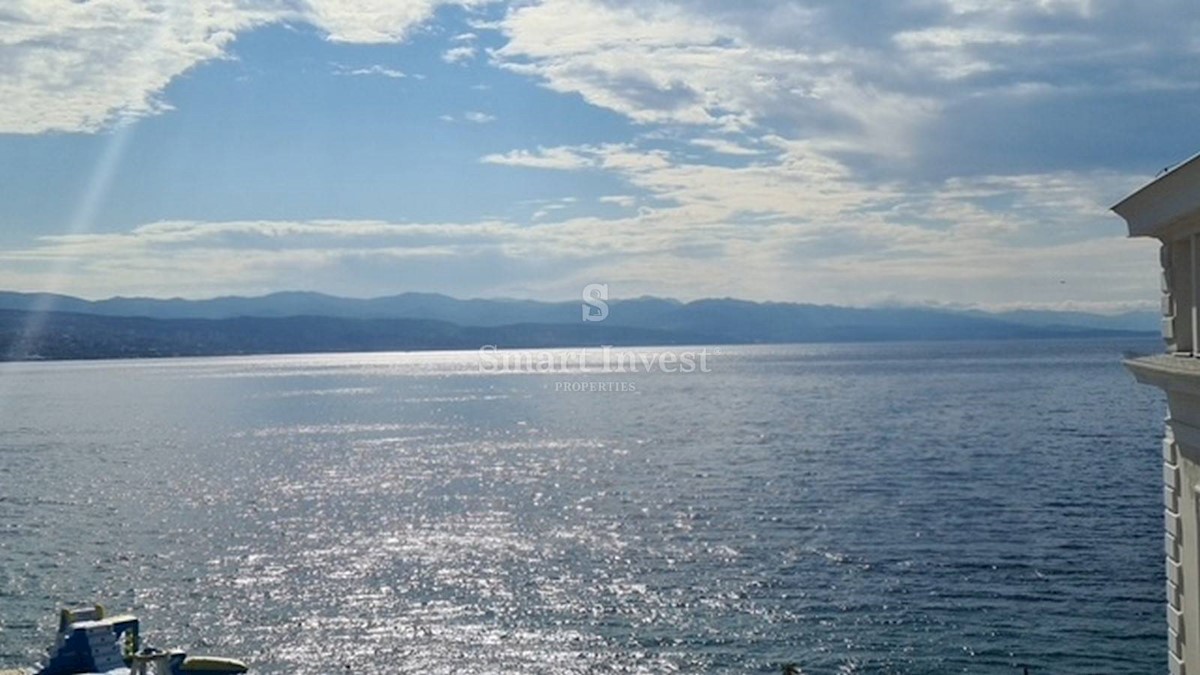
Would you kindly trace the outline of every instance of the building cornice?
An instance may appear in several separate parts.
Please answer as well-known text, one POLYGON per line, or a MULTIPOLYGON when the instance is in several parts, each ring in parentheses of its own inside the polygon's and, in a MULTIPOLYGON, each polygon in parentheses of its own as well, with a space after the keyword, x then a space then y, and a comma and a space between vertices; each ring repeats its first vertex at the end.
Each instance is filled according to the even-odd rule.
POLYGON ((1156 386, 1170 392, 1177 392, 1200 396, 1200 360, 1186 356, 1177 356, 1164 354, 1125 360, 1125 364, 1139 382, 1156 386))
POLYGON ((1125 219, 1131 236, 1151 236, 1166 240, 1182 227, 1200 222, 1200 190, 1195 189, 1200 183, 1200 155, 1196 155, 1145 186, 1115 205, 1112 210, 1125 219))

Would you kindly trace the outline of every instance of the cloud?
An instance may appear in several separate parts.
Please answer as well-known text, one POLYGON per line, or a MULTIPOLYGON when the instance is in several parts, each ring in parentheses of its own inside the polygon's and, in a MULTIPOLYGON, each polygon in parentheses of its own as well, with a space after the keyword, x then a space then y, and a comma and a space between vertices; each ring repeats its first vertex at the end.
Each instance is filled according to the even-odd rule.
POLYGON ((444 122, 453 123, 460 121, 475 124, 487 124, 496 121, 496 117, 487 113, 476 111, 466 111, 458 118, 449 114, 440 115, 438 119, 444 122))
MULTIPOLYGON (((1048 302, 1137 303, 1153 297, 1151 245, 1123 242, 1106 206, 1143 181, 1131 143, 1144 136, 1114 125, 1146 118, 1146 94, 1177 111, 1196 108, 1197 83, 1184 73, 1200 59, 1191 21, 1176 22, 1169 30, 1186 55, 1159 47, 1155 23, 1186 14, 1178 0, 1168 0, 1137 16, 1105 3, 1047 0, 1007 3, 929 0, 890 3, 867 12, 851 4, 834 2, 717 2, 713 0, 542 0, 511 6, 498 28, 508 42, 492 52, 494 64, 622 115, 648 131, 627 142, 518 149, 485 157, 484 162, 535 169, 608 172, 643 194, 640 227, 683 228, 711 260, 741 255, 738 280, 751 293, 771 294, 783 285, 842 302, 880 295, 879 288, 901 289, 907 298, 954 298, 963 302, 1048 302), (711 151, 699 157, 687 147, 711 151)), ((660 277, 696 278, 683 236, 660 243, 679 255, 660 258, 660 277)), ((654 283, 639 260, 614 264, 646 287, 654 283)), ((730 283, 732 272, 706 276, 730 283)))
POLYGON ((773 118, 784 118, 808 135, 823 135, 840 145, 891 154, 904 152, 913 133, 938 107, 933 99, 916 93, 888 89, 871 80, 870 68, 876 64, 869 54, 806 38, 813 28, 802 26, 789 47, 768 43, 746 29, 684 3, 643 3, 550 0, 511 9, 502 26, 508 42, 493 53, 499 66, 540 79, 551 90, 580 94, 588 102, 620 113, 641 124, 676 124, 740 131, 757 128, 773 118))
POLYGON ((476 47, 469 45, 463 45, 446 50, 441 57, 445 62, 453 64, 460 63, 464 63, 473 59, 477 52, 476 47))
POLYGON ((464 64, 468 61, 474 59, 478 52, 478 50, 474 43, 478 38, 478 34, 471 32, 465 32, 454 35, 450 40, 457 45, 445 51, 442 55, 442 60, 447 63, 456 64, 464 64))
POLYGON ((330 41, 367 44, 399 42, 416 26, 430 18, 437 7, 447 4, 478 4, 470 0, 310 0, 300 3, 281 3, 262 0, 234 3, 218 0, 161 3, 150 0, 95 0, 91 2, 42 2, 38 0, 18 0, 5 6, 0 33, 0 82, 0 132, 30 134, 50 131, 95 132, 123 119, 155 114, 171 108, 160 94, 173 79, 204 62, 227 57, 227 50, 239 33, 273 23, 304 23, 317 27, 330 41))
MULTIPOLYGON (((644 206, 633 219, 593 220, 593 225, 623 239, 632 252, 640 248, 632 242, 647 241, 646 250, 675 251, 682 260, 685 251, 708 250, 704 269, 679 270, 684 261, 658 256, 659 278, 686 279, 717 294, 722 283, 758 297, 777 295, 785 288, 801 288, 805 299, 854 304, 901 288, 908 299, 951 297, 964 303, 1045 302, 1145 303, 1153 300, 1153 244, 1128 242, 1106 208, 1112 198, 1140 184, 1141 177, 1104 171, 963 177, 922 184, 867 181, 804 142, 770 137, 772 152, 745 166, 712 164, 630 145, 572 146, 520 151, 484 158, 490 162, 552 170, 590 169, 610 172, 647 194, 644 206), (749 269, 765 271, 760 282, 748 281, 749 269), (798 283, 819 273, 824 286, 798 283)), ((608 274, 639 279, 647 293, 654 277, 643 258, 615 262, 608 274)), ((632 207, 632 198, 613 198, 604 201, 632 207)), ((692 298, 696 293, 673 287, 671 294, 692 298)))
POLYGON ((989 47, 1010 47, 1027 43, 1029 38, 1019 33, 990 30, 937 27, 900 32, 893 36, 893 40, 909 61, 943 79, 954 80, 997 70, 1001 65, 984 58, 978 53, 989 47))
POLYGON ((630 208, 636 205, 637 201, 636 197, 629 195, 607 195, 599 198, 598 201, 602 203, 615 205, 624 208, 630 208))
POLYGON ((416 288, 469 295, 570 296, 583 284, 600 279, 633 292, 692 298, 716 295, 861 305, 884 301, 933 299, 975 306, 1018 306, 1081 303, 1093 308, 1142 307, 1152 302, 1156 272, 1154 243, 1124 240, 1117 220, 1104 215, 1108 194, 1137 184, 1137 177, 1091 172, 957 178, 902 192, 864 182, 800 144, 777 140, 772 158, 744 166, 708 165, 625 145, 546 149, 531 157, 503 156, 503 161, 554 162, 559 171, 578 161, 623 178, 647 196, 610 195, 602 201, 638 210, 618 217, 589 216, 579 200, 538 201, 528 222, 499 220, 453 223, 403 223, 363 220, 155 222, 116 233, 45 236, 29 247, 0 253, 0 286, 47 290, 89 289, 92 294, 145 293, 190 295, 318 287, 334 292, 373 294, 416 288))
MULTIPOLYGON (((154 223, 111 235, 48 238, 5 254, 0 279, 26 287, 48 261, 69 261, 78 280, 138 292, 132 274, 178 265, 208 279, 204 264, 243 283, 282 286, 315 270, 330 274, 348 261, 471 260, 527 292, 560 288, 590 276, 682 298, 711 294, 856 303, 887 296, 1001 303, 1130 303, 1153 297, 1153 261, 1144 245, 1118 241, 1119 226, 1104 210, 1112 199, 1145 181, 1142 164, 1196 137, 1198 28, 1187 0, 1164 0, 1129 8, 1085 0, 899 0, 866 10, 852 2, 774 0, 521 0, 468 23, 475 32, 451 36, 442 57, 453 64, 477 57, 478 34, 488 30, 487 63, 626 118, 636 131, 557 146, 553 138, 480 158, 494 167, 601 173, 623 193, 597 199, 624 209, 617 219, 540 205, 528 221, 421 225, 357 221, 154 223), (539 278, 522 261, 546 262, 546 275, 539 278)), ((170 81, 201 63, 226 58, 235 36, 272 23, 308 24, 334 43, 388 44, 403 41, 442 6, 482 4, 444 0, 153 3, 148 0, 48 3, 25 0, 7 11, 0 37, 0 132, 97 131, 118 121, 170 109, 161 93, 170 81)), ((336 71, 342 75, 399 77, 404 73, 378 65, 336 71)), ((440 119, 483 124, 496 120, 486 112, 472 111, 440 119)), ((492 288, 463 270, 454 283, 492 288)), ((178 274, 154 282, 180 285, 178 274)))
POLYGON ((720 154, 750 156, 757 155, 761 152, 752 148, 748 148, 739 144, 725 139, 700 137, 689 140, 690 144, 707 149, 720 154))
POLYGON ((606 171, 649 193, 661 201, 672 203, 687 212, 689 222, 699 219, 732 221, 747 218, 793 218, 811 220, 830 215, 838 215, 876 201, 895 197, 886 186, 867 187, 852 181, 847 166, 814 151, 809 144, 770 136, 764 141, 771 146, 772 158, 744 166, 728 166, 687 160, 664 150, 639 148, 631 144, 565 146, 484 156, 482 162, 532 168, 569 171, 587 169, 606 171))
POLYGON ((200 62, 221 57, 236 33, 266 21, 268 17, 255 13, 216 10, 200 19, 182 4, 159 5, 135 0, 111 0, 93 3, 45 3, 29 0, 6 8, 6 21, 0 35, 0 61, 6 65, 0 73, 0 97, 7 102, 0 110, 0 130, 11 133, 35 133, 48 130, 94 131, 119 118, 151 114, 170 108, 155 95, 172 79, 200 62))
MULTIPOLYGON (((365 44, 382 44, 402 41, 414 27, 429 19, 440 5, 470 3, 454 3, 437 0, 310 0, 300 13, 300 19, 321 29, 330 41, 365 44)), ((285 15, 285 19, 296 20, 285 15)))
MULTIPOLYGON (((1130 12, 1116 5, 1078 0, 1020 0, 1001 4, 974 0, 900 0, 868 11, 834 0, 730 3, 716 0, 532 0, 509 3, 500 20, 468 19, 474 31, 455 34, 444 57, 454 63, 475 57, 478 31, 499 31, 506 44, 489 52, 492 64, 535 78, 553 91, 578 94, 591 104, 616 111, 641 124, 686 125, 726 131, 776 134, 821 143, 825 151, 939 164, 945 151, 937 148, 943 118, 955 124, 961 108, 977 98, 1026 118, 1047 118, 1047 125, 1070 130, 1059 116, 1038 113, 1066 97, 1103 89, 1114 100, 1131 101, 1136 92, 1166 88, 1194 91, 1200 86, 1191 75, 1199 55, 1188 0, 1161 0, 1130 12)), ((96 0, 84 4, 19 0, 8 7, 0 41, 1 132, 97 131, 121 119, 149 115, 171 109, 161 93, 173 79, 202 63, 226 57, 235 36, 262 26, 281 23, 310 24, 331 41, 364 44, 397 43, 434 16, 439 7, 495 5, 486 0, 337 0, 158 3, 147 0, 96 0)), ((1025 136, 1011 139, 1007 146, 1033 157, 1042 142, 1032 131, 1014 129, 1025 136)), ((995 154, 994 148, 965 148, 962 155, 995 154)))
MULTIPOLYGON (((500 25, 508 42, 493 53, 498 66, 536 78, 551 90, 574 94, 644 125, 667 124, 756 134, 771 133, 820 144, 822 151, 901 165, 910 172, 928 166, 931 173, 946 158, 941 129, 945 118, 957 125, 958 109, 974 100, 1005 110, 1006 147, 1034 163, 1043 142, 1025 120, 1046 119, 1046 128, 1068 137, 1078 133, 1064 116, 1041 112, 1058 105, 1079 111, 1081 93, 1105 91, 1106 108, 1127 100, 1129 115, 1145 119, 1152 114, 1132 112, 1138 92, 1169 87, 1200 88, 1191 73, 1200 60, 1194 33, 1198 25, 1185 0, 1163 0, 1132 11, 1110 3, 1054 0, 996 3, 979 0, 903 0, 870 8, 835 1, 730 3, 713 0, 544 0, 512 6, 500 25)), ((996 156, 996 148, 961 146, 960 154, 996 156)), ((1106 156, 1126 164, 1134 154, 1119 148, 1106 156)), ((1043 168, 1055 162, 1055 155, 1043 153, 1043 168)), ((995 136, 1002 128, 984 126, 995 136)), ((1079 146, 1076 157, 1090 154, 1079 146)))
POLYGON ((408 76, 402 71, 376 64, 367 67, 351 68, 339 65, 334 68, 333 72, 335 75, 348 76, 380 76, 395 79, 400 79, 408 76))
POLYGON ((482 163, 528 168, 560 170, 571 170, 582 169, 595 166, 594 160, 585 155, 587 148, 572 148, 566 147, 540 148, 533 150, 516 150, 506 153, 490 154, 481 158, 482 163))

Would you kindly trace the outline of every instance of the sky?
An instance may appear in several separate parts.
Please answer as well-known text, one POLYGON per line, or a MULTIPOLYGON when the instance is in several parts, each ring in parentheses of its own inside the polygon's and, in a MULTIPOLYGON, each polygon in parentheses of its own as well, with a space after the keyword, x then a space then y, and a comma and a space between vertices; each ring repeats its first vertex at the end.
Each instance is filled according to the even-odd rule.
POLYGON ((0 14, 0 288, 101 298, 116 295, 206 297, 302 289, 363 298, 418 290, 464 297, 577 298, 588 283, 608 283, 611 296, 723 297, 865 306, 888 304, 1114 311, 1158 306, 1157 243, 1129 239, 1110 205, 1200 149, 1200 9, 1194 0, 1131 2, 1092 0, 511 0, 87 0, 9 0, 0 14))

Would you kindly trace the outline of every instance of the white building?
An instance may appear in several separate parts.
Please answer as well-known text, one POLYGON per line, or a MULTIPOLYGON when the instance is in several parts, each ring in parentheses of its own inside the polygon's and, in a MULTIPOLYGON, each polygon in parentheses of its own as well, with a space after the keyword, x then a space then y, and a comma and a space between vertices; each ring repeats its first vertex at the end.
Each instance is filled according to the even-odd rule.
POLYGON ((1196 302, 1200 295, 1200 156, 1195 157, 1142 188, 1112 208, 1125 219, 1131 236, 1147 236, 1161 240, 1163 338, 1166 344, 1166 354, 1128 360, 1127 365, 1139 381, 1161 387, 1167 394, 1169 412, 1163 441, 1167 615, 1169 630, 1170 673, 1200 673, 1200 319, 1196 302))

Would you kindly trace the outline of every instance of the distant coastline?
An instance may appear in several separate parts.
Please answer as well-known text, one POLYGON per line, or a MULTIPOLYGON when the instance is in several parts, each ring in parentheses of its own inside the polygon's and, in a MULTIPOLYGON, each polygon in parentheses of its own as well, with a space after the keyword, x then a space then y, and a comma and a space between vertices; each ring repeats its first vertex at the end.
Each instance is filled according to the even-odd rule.
POLYGON ((582 322, 579 304, 508 300, 460 300, 441 295, 411 294, 364 300, 305 293, 284 293, 252 298, 220 298, 209 300, 114 299, 100 302, 47 294, 0 293, 0 360, 60 360, 342 352, 464 350, 490 345, 502 348, 537 348, 722 344, 756 344, 1139 337, 1157 336, 1156 331, 1138 329, 1154 319, 1143 312, 1112 316, 1065 312, 1016 312, 1003 314, 919 308, 855 308, 787 303, 760 303, 727 299, 681 302, 653 297, 611 302, 611 315, 604 321, 582 322))

